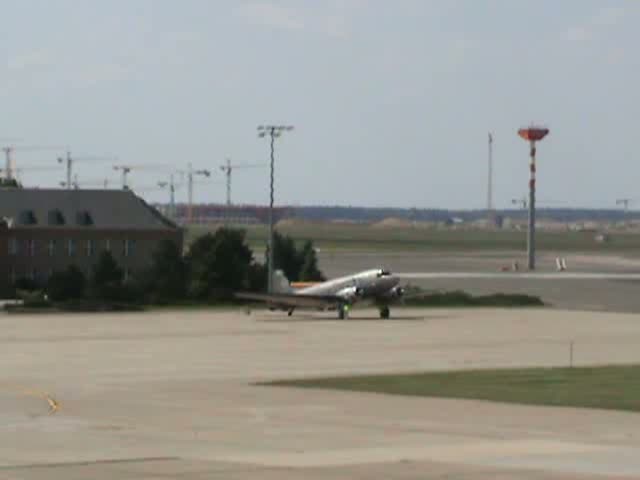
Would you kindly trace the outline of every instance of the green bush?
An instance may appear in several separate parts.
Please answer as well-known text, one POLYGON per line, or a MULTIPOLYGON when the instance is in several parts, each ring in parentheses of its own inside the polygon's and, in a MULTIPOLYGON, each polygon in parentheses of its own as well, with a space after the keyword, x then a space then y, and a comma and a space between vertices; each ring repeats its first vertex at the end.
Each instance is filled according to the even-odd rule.
POLYGON ((318 267, 317 255, 312 241, 306 241, 301 249, 297 249, 293 238, 287 235, 283 235, 276 231, 274 231, 273 246, 274 268, 281 270, 290 281, 323 281, 326 279, 318 267))
POLYGON ((232 298, 234 291, 247 290, 252 286, 260 283, 259 275, 261 270, 254 265, 253 253, 246 243, 244 230, 228 228, 221 228, 213 234, 207 234, 197 239, 192 245, 186 259, 188 275, 188 295, 195 299, 208 301, 213 300, 228 300, 232 298))
POLYGON ((539 297, 523 294, 513 294, 499 293, 487 295, 475 296, 463 291, 459 291, 420 293, 419 290, 409 291, 408 296, 404 301, 404 305, 427 307, 513 307, 536 306, 544 306, 544 302, 539 297))
POLYGON ((108 301, 97 299, 80 299, 78 300, 72 300, 56 304, 56 307, 63 311, 76 312, 134 312, 143 311, 144 307, 142 305, 128 302, 108 301))
POLYGON ((92 298, 113 301, 121 301, 127 296, 127 292, 123 285, 124 271, 120 268, 110 252, 103 251, 93 269, 93 273, 90 284, 90 293, 92 298))
POLYGON ((47 293, 49 298, 54 301, 63 301, 82 298, 85 294, 86 286, 86 280, 85 276, 81 270, 72 264, 65 271, 59 272, 54 272, 50 277, 47 284, 47 293))
POLYGON ((163 240, 152 254, 152 264, 149 269, 141 274, 138 282, 141 293, 150 303, 161 304, 172 303, 184 299, 186 295, 188 278, 187 265, 177 244, 170 240, 163 240))

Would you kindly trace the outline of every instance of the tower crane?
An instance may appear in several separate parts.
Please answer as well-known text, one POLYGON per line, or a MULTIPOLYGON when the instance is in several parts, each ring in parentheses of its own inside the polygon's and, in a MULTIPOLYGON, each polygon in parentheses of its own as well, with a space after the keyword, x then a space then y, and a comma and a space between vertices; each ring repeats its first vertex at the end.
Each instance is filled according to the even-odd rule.
POLYGON ((128 174, 133 170, 139 171, 150 170, 156 170, 163 169, 169 167, 166 165, 161 165, 158 164, 154 165, 114 165, 113 169, 121 172, 122 178, 122 186, 123 190, 129 189, 128 182, 128 174))
MULTIPOLYGON (((19 180, 25 170, 30 172, 37 171, 50 171, 57 170, 57 167, 52 166, 48 165, 28 165, 13 169, 12 179, 19 180)), ((7 174, 8 170, 4 169, 0 169, 0 173, 7 175, 6 178, 9 178, 7 174)))
POLYGON ((226 176, 226 203, 227 207, 231 206, 231 185, 232 171, 236 169, 259 168, 265 168, 268 166, 265 164, 231 164, 231 160, 227 157, 225 165, 220 166, 220 170, 224 172, 226 176))
POLYGON ((16 168, 14 153, 16 150, 21 151, 32 151, 55 150, 61 150, 66 147, 50 145, 40 146, 29 145, 25 146, 8 145, 1 148, 5 155, 5 168, 3 169, 6 179, 11 179, 15 178, 16 168))
POLYGON ((521 197, 523 198, 512 199, 511 202, 514 205, 519 205, 522 209, 526 209, 528 204, 527 199, 526 197, 521 197))
MULTIPOLYGON (((528 205, 528 201, 526 196, 522 196, 524 197, 513 199, 512 198, 511 203, 515 205, 519 205, 522 209, 526 209, 528 205)), ((539 204, 543 206, 566 205, 566 202, 561 201, 545 200, 540 200, 535 203, 539 204)))
POLYGON ((188 218, 189 224, 192 220, 193 212, 193 195, 194 175, 198 175, 203 176, 209 178, 211 175, 211 171, 207 169, 194 170, 192 165, 193 164, 189 163, 187 172, 188 190, 188 218))
POLYGON ((58 157, 57 161, 61 164, 64 163, 66 164, 66 182, 60 182, 65 184, 68 189, 74 187, 74 183, 72 180, 73 173, 72 172, 74 163, 78 161, 113 161, 117 159, 115 157, 101 156, 84 156, 78 157, 72 156, 71 151, 67 150, 65 157, 58 157))
POLYGON ((176 216, 175 197, 176 184, 174 180, 174 174, 172 173, 169 178, 169 181, 161 181, 156 184, 163 189, 168 187, 169 189, 170 196, 169 209, 169 213, 171 218, 175 219, 176 216))
POLYGON ((99 179, 92 179, 80 181, 78 179, 78 174, 75 174, 72 182, 70 186, 64 181, 59 182, 60 186, 64 188, 68 188, 79 189, 82 185, 83 187, 92 186, 101 186, 105 189, 107 189, 109 184, 109 178, 99 179))
POLYGON ((631 198, 621 198, 616 200, 616 205, 622 205, 624 209, 624 212, 627 213, 629 209, 629 206, 635 202, 635 200, 631 198))

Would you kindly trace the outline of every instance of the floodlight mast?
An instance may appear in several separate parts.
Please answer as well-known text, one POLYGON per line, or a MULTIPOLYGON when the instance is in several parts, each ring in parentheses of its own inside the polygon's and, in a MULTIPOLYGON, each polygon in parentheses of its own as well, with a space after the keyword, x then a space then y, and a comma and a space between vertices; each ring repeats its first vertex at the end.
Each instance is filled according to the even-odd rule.
POLYGON ((549 133, 549 129, 541 127, 532 126, 527 128, 523 128, 518 131, 519 136, 528 141, 530 145, 530 170, 529 193, 529 205, 527 246, 528 254, 528 267, 531 271, 535 269, 535 204, 536 182, 536 142, 541 141, 549 133))
POLYGON ((211 177, 211 171, 206 169, 194 170, 192 165, 193 164, 189 163, 187 172, 188 190, 188 210, 187 215, 189 224, 193 222, 193 193, 194 175, 201 175, 207 177, 211 177))
POLYGON ((274 189, 274 149, 275 139, 281 136, 283 132, 290 131, 295 127, 289 125, 261 125, 257 127, 258 133, 258 137, 263 138, 268 135, 270 139, 270 196, 269 213, 268 217, 269 221, 269 232, 267 258, 268 266, 268 285, 267 289, 268 293, 273 293, 273 232, 274 228, 273 221, 274 189))

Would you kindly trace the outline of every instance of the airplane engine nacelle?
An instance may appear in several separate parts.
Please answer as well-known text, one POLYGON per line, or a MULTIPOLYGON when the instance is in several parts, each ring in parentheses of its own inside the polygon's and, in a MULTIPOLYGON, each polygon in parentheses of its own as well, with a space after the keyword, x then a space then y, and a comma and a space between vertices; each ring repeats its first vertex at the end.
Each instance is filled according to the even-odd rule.
POLYGON ((336 295, 350 301, 352 301, 363 296, 364 290, 358 287, 353 286, 351 287, 347 287, 337 292, 336 295))
POLYGON ((405 293, 405 289, 399 286, 397 286, 392 289, 391 290, 391 296, 395 298, 401 298, 405 293))

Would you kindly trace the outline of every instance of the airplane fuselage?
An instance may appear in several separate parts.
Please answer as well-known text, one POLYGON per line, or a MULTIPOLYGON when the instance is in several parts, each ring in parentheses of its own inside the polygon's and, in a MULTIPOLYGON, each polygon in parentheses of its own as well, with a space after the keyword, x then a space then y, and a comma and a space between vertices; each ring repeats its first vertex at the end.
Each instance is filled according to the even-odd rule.
POLYGON ((365 297, 374 297, 382 295, 391 290, 399 284, 400 278, 377 269, 373 269, 354 274, 333 279, 314 285, 296 290, 296 295, 336 295, 345 290, 354 287, 360 290, 360 296, 365 297))

